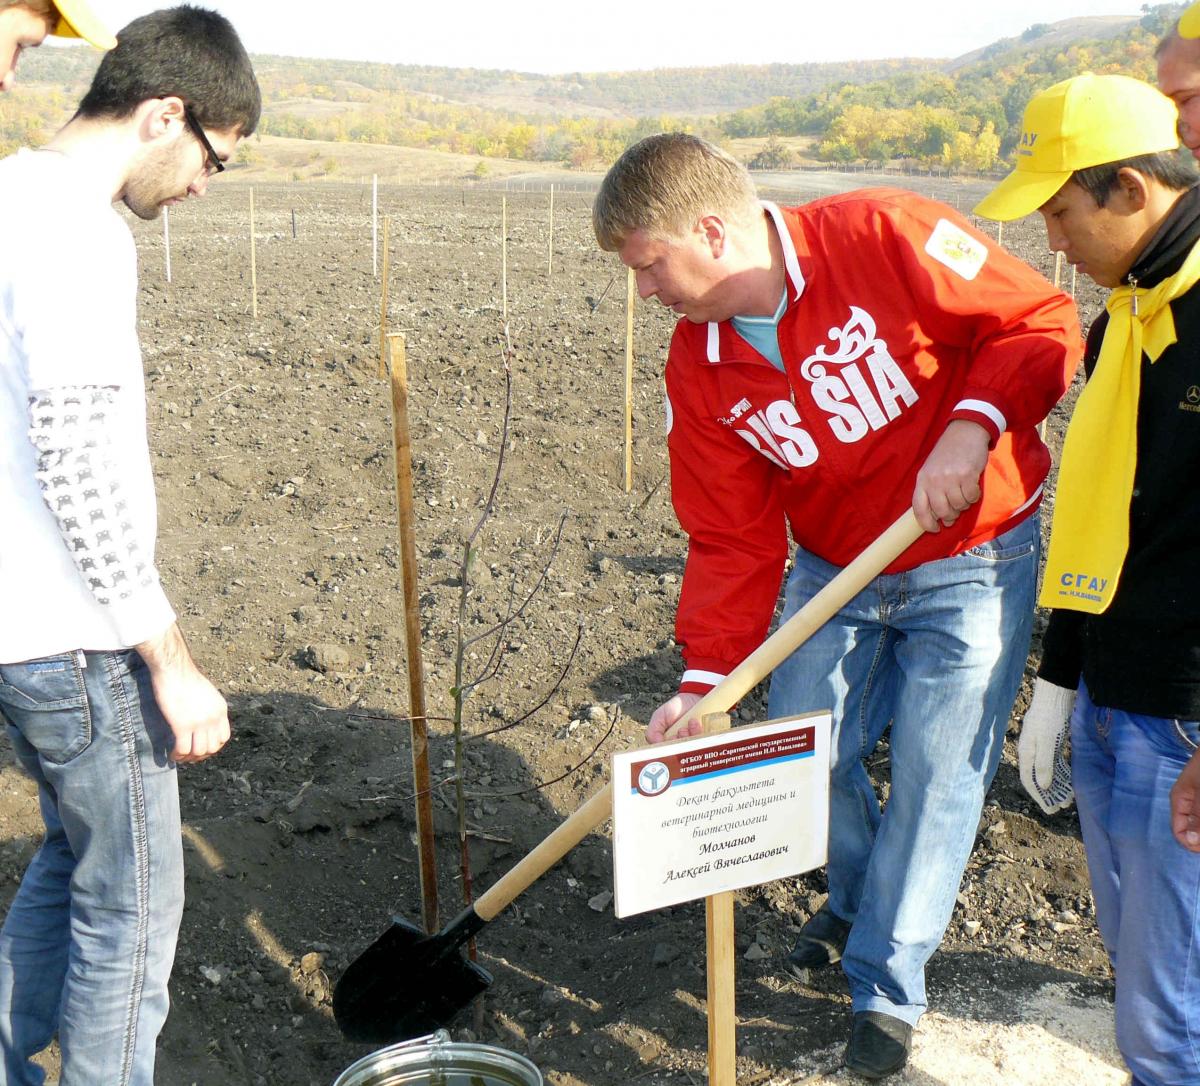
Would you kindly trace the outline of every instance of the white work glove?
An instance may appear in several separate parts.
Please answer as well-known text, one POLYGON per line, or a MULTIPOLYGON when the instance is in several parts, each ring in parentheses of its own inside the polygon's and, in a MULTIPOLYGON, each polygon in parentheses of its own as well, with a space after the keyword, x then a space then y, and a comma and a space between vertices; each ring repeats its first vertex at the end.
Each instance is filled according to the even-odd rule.
POLYGON ((1023 720, 1018 743, 1018 758, 1022 785, 1047 815, 1071 805, 1074 798, 1069 764, 1063 752, 1069 729, 1069 723, 1077 691, 1058 686, 1039 678, 1035 682, 1032 700, 1023 720))

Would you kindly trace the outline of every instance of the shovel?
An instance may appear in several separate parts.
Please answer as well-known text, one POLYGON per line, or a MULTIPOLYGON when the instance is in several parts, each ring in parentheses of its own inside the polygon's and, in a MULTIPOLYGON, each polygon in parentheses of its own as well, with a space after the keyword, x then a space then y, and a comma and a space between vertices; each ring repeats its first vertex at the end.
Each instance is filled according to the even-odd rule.
MULTIPOLYGON (((354 960, 340 978, 333 992, 333 1010, 336 1022, 347 1040, 380 1044, 398 1041, 439 1029, 492 983, 490 973, 456 953, 464 944, 611 814, 611 783, 601 789, 474 902, 432 937, 396 916, 388 929, 354 960)), ((779 665, 833 615, 923 534, 910 508, 670 729, 675 734, 690 720, 712 713, 725 712, 779 665)))

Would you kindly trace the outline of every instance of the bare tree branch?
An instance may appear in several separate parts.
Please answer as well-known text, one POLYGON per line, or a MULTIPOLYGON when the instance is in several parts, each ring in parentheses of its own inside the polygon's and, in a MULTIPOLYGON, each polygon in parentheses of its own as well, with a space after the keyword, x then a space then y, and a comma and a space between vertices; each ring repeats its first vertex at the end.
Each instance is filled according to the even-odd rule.
POLYGON ((560 545, 566 520, 569 515, 568 509, 560 517, 549 556, 542 567, 537 581, 515 612, 489 629, 468 639, 465 643, 469 646, 504 628, 516 619, 521 617, 531 601, 541 589, 556 556, 560 545))
POLYGON ((617 713, 610 722, 607 730, 590 751, 582 760, 556 777, 539 782, 527 788, 512 792, 479 793, 471 792, 472 798, 512 798, 541 790, 570 776, 589 763, 595 754, 611 735, 621 714, 617 713))
POLYGON ((543 708, 561 687, 567 676, 572 666, 584 633, 584 625, 580 623, 575 640, 561 673, 541 700, 517 719, 492 729, 465 737, 464 742, 474 742, 495 734, 507 731, 523 723, 543 708))

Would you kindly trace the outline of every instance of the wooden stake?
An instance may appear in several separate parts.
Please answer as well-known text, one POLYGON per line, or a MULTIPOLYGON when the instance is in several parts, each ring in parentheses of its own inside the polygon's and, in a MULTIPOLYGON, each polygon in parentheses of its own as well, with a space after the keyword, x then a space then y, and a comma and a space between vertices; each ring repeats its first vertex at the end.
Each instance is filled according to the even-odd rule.
POLYGON ((627 268, 626 364, 625 381, 625 490, 628 494, 632 488, 632 469, 633 465, 632 446, 632 407, 633 385, 633 317, 636 298, 636 277, 632 268, 627 268))
POLYGON ((388 240, 390 219, 386 216, 383 221, 383 271, 381 287, 380 342, 379 378, 387 375, 387 342, 388 286, 389 250, 388 240))
MULTIPOLYGON (((734 892, 725 892, 706 897, 707 1009, 708 1043, 708 1086, 736 1086, 736 1048, 734 892)), ((716 713, 703 716, 705 735, 728 731, 731 721, 729 714, 716 713)))
POLYGON ((163 207, 163 214, 164 247, 165 259, 165 273, 166 281, 169 285, 172 280, 169 223, 169 207, 163 207))
MULTIPOLYGON (((1055 253, 1055 262, 1053 276, 1053 284, 1056 289, 1061 289, 1063 267, 1064 265, 1064 254, 1061 250, 1055 253)), ((1038 430, 1040 438, 1044 441, 1046 436, 1047 431, 1048 419, 1043 419, 1039 425, 1038 430)), ((1072 297, 1074 290, 1074 278, 1072 284, 1072 297)))
POLYGON ((548 267, 548 279, 552 280, 553 274, 553 250, 554 228, 554 186, 552 182, 550 186, 549 217, 548 267))
POLYGON ((507 325, 508 316, 507 293, 507 211, 506 196, 502 196, 502 225, 501 229, 502 239, 502 319, 507 325))
POLYGON ((387 335, 391 366, 391 384, 398 525, 401 555, 411 722, 411 744, 424 924, 427 933, 432 934, 439 928, 437 880, 425 697, 423 679, 413 503, 411 442, 407 411, 407 376, 405 339, 401 333, 387 335))
POLYGON ((294 241, 297 237, 297 226, 295 209, 291 208, 291 217, 292 233, 294 241))
POLYGON ((377 175, 373 175, 372 182, 372 242, 373 276, 378 277, 378 248, 377 244, 378 222, 378 180, 377 175))
POLYGON ((1003 246, 1003 230, 1004 224, 1001 220, 998 224, 997 242, 999 246, 1003 246))
POLYGON ((257 319, 258 312, 257 299, 256 254, 255 222, 254 207, 254 191, 251 186, 249 194, 250 232, 251 273, 252 318, 257 319))
POLYGON ((1074 300, 1076 293, 1076 288, 1077 266, 1072 265, 1071 287, 1070 292, 1071 296, 1074 300))

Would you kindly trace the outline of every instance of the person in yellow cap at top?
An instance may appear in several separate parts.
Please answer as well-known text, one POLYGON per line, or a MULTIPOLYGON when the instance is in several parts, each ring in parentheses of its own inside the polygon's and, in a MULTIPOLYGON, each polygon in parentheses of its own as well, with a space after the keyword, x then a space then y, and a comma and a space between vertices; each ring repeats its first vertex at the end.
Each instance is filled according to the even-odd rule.
POLYGON ((1171 789, 1200 746, 1200 618, 1195 577, 1200 564, 1200 321, 1200 191, 1195 163, 1180 152, 1175 104, 1149 84, 1121 76, 1084 74, 1035 95, 1025 110, 1015 168, 974 210, 1002 222, 1040 211, 1051 248, 1112 293, 1089 334, 1084 360, 1088 381, 1078 400, 1064 444, 1040 603, 1052 609, 1031 704, 1022 725, 1018 751, 1022 783, 1047 814, 1077 801, 1099 929, 1115 973, 1117 1041, 1136 1086, 1200 1083, 1200 861, 1196 842, 1173 832, 1171 789), (1070 735, 1070 765, 1063 754, 1070 735))
POLYGON ((18 61, 23 50, 39 46, 47 35, 81 38, 98 48, 108 50, 116 46, 116 39, 93 12, 86 0, 0 0, 0 90, 11 90, 18 61))
POLYGON ((1200 2, 1194 3, 1183 12, 1174 31, 1166 35, 1156 49, 1159 89, 1174 101, 1179 111, 1179 132, 1181 140, 1195 156, 1200 157, 1200 2))

